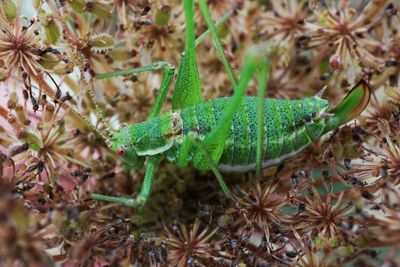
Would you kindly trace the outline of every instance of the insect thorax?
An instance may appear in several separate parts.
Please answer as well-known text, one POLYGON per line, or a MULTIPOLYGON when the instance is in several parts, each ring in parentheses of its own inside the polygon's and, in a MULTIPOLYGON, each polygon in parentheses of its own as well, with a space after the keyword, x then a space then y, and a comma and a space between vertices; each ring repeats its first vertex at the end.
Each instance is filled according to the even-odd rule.
POLYGON ((134 151, 139 156, 149 156, 163 153, 173 146, 175 138, 182 134, 182 121, 180 115, 176 112, 168 112, 155 117, 140 123, 127 126, 120 130, 115 136, 113 141, 120 147, 124 148, 127 151, 134 151))

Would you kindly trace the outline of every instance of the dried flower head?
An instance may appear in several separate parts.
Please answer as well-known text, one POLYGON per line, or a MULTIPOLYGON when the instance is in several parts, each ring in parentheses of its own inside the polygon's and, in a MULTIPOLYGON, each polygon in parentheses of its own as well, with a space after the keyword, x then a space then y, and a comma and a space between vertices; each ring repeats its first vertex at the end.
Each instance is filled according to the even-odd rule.
POLYGON ((312 233, 325 240, 342 238, 346 233, 341 225, 349 220, 349 216, 353 211, 352 203, 348 201, 344 200, 345 192, 341 191, 338 196, 331 192, 328 185, 325 186, 328 190, 327 194, 324 196, 316 189, 314 185, 310 185, 309 195, 304 195, 304 201, 297 199, 299 205, 304 207, 290 220, 295 225, 295 229, 303 233, 312 233))
POLYGON ((28 25, 24 26, 20 25, 21 22, 18 18, 13 26, 6 23, 2 24, 2 28, 0 32, 0 67, 6 68, 9 76, 12 72, 17 71, 21 68, 25 71, 31 74, 36 74, 38 69, 42 68, 38 61, 42 58, 39 42, 39 38, 34 19, 28 25))
POLYGON ((245 190, 238 187, 238 193, 234 197, 235 204, 237 211, 240 215, 239 220, 244 220, 246 224, 248 224, 264 231, 266 231, 275 224, 279 224, 282 222, 282 218, 281 208, 286 204, 285 197, 277 193, 276 190, 278 186, 278 183, 272 183, 262 184, 256 181, 252 186, 245 190))
POLYGON ((211 231, 206 226, 200 233, 201 221, 196 219, 190 229, 189 231, 186 226, 182 224, 179 226, 173 226, 172 230, 166 229, 167 234, 170 259, 171 263, 175 266, 202 265, 209 261, 208 260, 213 258, 212 252, 212 248, 210 241, 217 232, 219 228, 216 228, 211 231))
POLYGON ((261 36, 267 40, 273 39, 273 42, 276 42, 282 45, 287 49, 291 49, 295 48, 294 44, 296 37, 304 32, 304 27, 305 21, 308 21, 309 10, 306 1, 298 1, 294 2, 288 1, 271 1, 270 7, 266 7, 266 12, 260 13, 261 16, 257 22, 257 27, 261 36))
POLYGON ((355 80, 360 76, 360 68, 364 67, 376 69, 380 66, 381 60, 376 51, 379 47, 380 43, 369 31, 375 27, 383 13, 387 1, 371 1, 367 4, 360 4, 354 9, 350 1, 334 1, 332 6, 318 9, 315 10, 316 22, 306 22, 304 26, 308 31, 307 35, 298 36, 299 41, 307 36, 307 42, 300 44, 310 48, 319 46, 321 49, 317 59, 322 59, 326 56, 329 56, 330 69, 339 70, 342 76, 341 79, 347 79, 350 84, 354 84, 355 80))

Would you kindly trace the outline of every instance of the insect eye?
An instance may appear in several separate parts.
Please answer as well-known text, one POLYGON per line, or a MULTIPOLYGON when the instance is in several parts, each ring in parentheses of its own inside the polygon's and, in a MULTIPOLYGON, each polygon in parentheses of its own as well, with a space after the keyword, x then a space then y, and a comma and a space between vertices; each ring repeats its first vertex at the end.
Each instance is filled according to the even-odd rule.
POLYGON ((125 154, 125 150, 123 148, 119 148, 117 151, 118 156, 123 157, 125 154))

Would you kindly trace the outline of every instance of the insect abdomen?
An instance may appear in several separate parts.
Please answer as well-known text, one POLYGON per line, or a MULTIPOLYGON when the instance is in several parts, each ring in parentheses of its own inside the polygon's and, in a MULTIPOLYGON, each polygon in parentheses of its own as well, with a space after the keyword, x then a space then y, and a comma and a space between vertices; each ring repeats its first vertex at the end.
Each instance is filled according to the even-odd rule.
MULTIPOLYGON (((264 113, 264 128, 263 167, 265 167, 277 164, 283 160, 294 155, 306 147, 321 135, 325 126, 325 121, 321 119, 317 119, 318 114, 329 106, 325 100, 314 98, 308 98, 303 100, 284 100, 266 99, 264 113)), ((241 114, 236 114, 229 138, 226 141, 226 148, 219 163, 219 168, 224 171, 233 171, 242 172, 254 169, 256 161, 257 141, 257 129, 258 125, 256 116, 257 98, 251 97, 246 97, 243 101, 238 113, 241 114), (243 135, 249 136, 249 143, 240 141, 243 135), (234 149, 226 149, 233 145, 234 149), (246 120, 239 120, 244 117, 246 120)))
MULTIPOLYGON (((265 123, 264 127, 263 164, 264 167, 273 165, 278 163, 284 159, 293 155, 307 146, 322 134, 325 124, 324 120, 320 119, 316 119, 317 115, 328 107, 327 101, 316 98, 308 98, 301 100, 283 100, 265 99, 264 119, 265 123)), ((229 133, 225 141, 224 151, 218 165, 219 168, 224 171, 247 171, 255 168, 257 143, 257 97, 244 97, 230 127, 229 133)), ((220 120, 226 105, 229 105, 229 98, 220 98, 200 103, 181 110, 181 115, 183 122, 183 134, 185 135, 192 131, 197 132, 200 140, 204 138, 220 120)))

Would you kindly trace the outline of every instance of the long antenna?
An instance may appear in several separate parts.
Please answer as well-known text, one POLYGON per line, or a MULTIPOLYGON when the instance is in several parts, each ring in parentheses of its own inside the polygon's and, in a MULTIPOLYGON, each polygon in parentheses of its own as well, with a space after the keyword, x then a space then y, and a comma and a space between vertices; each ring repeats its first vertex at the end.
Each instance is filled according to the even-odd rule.
POLYGON ((85 84, 92 102, 94 104, 97 116, 99 117, 105 128, 105 131, 110 139, 112 138, 113 134, 113 133, 110 126, 108 122, 103 115, 101 110, 95 98, 95 96, 92 87, 92 83, 93 85, 92 79, 89 84, 84 78, 82 74, 82 79, 85 84))
MULTIPOLYGON (((65 102, 61 96, 62 93, 58 85, 51 75, 50 74, 46 72, 46 74, 50 77, 52 81, 55 85, 57 89, 57 91, 53 100, 55 104, 59 103, 60 108, 62 104, 66 104, 71 111, 87 124, 91 129, 92 130, 97 133, 106 144, 108 148, 112 149, 112 145, 111 141, 112 135, 111 133, 108 133, 109 137, 105 135, 95 127, 90 121, 90 120, 85 117, 78 111, 72 107, 72 106, 65 103, 65 102)), ((87 83, 85 85, 89 86, 87 83)), ((67 96, 69 96, 68 94, 67 92, 67 96)))
POLYGON ((110 149, 112 149, 112 146, 111 139, 106 136, 100 131, 85 117, 79 112, 75 109, 69 105, 68 104, 68 108, 74 113, 82 119, 91 129, 92 130, 98 134, 110 149))

